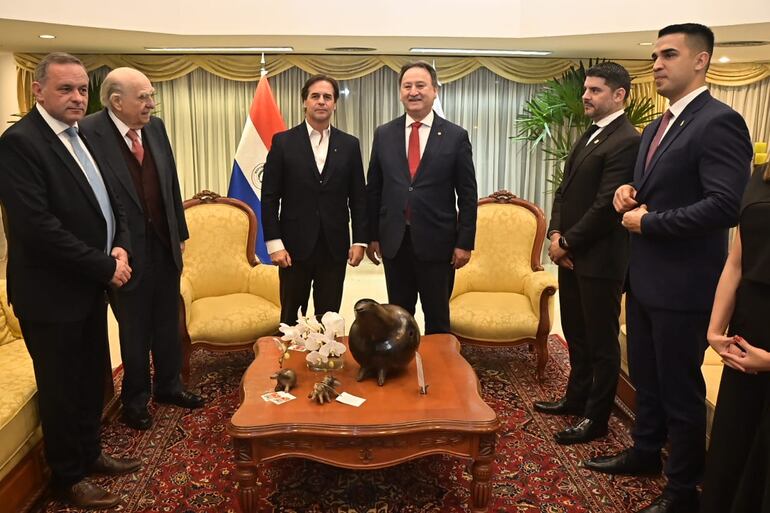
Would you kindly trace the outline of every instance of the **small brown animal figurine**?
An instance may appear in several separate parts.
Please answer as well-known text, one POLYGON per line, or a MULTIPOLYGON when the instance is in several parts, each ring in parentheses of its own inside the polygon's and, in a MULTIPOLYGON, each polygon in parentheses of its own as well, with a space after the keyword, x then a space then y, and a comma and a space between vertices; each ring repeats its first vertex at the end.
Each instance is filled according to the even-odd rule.
POLYGON ((370 374, 376 374, 379 386, 383 386, 387 375, 407 367, 419 347, 420 337, 419 327, 413 316, 397 305, 381 304, 371 299, 361 299, 354 306, 356 318, 350 329, 349 340, 349 347, 352 355, 361 367, 356 380, 360 381, 370 374))
POLYGON ((314 400, 320 404, 329 403, 340 394, 335 390, 335 387, 340 386, 341 382, 329 374, 321 382, 315 383, 312 390, 308 396, 308 398, 314 400))
POLYGON ((295 371, 290 369, 281 369, 271 376, 269 378, 274 379, 278 382, 277 383, 274 390, 277 392, 280 391, 288 392, 296 386, 297 377, 295 371))

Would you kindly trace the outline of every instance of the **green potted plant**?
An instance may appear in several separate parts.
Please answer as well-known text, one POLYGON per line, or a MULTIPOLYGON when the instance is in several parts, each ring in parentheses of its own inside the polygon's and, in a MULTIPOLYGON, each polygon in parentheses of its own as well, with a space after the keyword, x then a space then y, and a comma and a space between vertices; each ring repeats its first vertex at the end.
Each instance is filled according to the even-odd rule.
MULTIPOLYGON (((592 122, 584 113, 582 97, 586 68, 581 60, 579 66, 572 66, 561 76, 548 81, 543 90, 525 104, 522 114, 516 121, 516 133, 511 139, 532 142, 532 149, 541 149, 546 155, 546 160, 552 162, 552 174, 547 180, 555 190, 563 180, 563 166, 576 139, 592 122)), ((648 98, 640 98, 631 96, 625 107, 626 114, 633 126, 642 127, 658 116, 652 100, 648 98)), ((591 59, 588 64, 588 68, 601 61, 591 59)))

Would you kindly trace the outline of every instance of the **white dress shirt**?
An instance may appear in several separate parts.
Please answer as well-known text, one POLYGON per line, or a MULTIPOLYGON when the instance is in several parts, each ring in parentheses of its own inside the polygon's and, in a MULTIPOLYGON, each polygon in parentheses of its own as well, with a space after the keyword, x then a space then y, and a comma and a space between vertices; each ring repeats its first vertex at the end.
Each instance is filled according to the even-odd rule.
MULTIPOLYGON (((434 112, 431 110, 429 114, 419 122, 423 124, 418 128, 420 147, 420 157, 422 158, 429 136, 434 119, 434 112)), ((411 125, 417 120, 413 119, 407 112, 406 116, 405 137, 405 145, 407 157, 408 157, 409 147, 409 140, 412 128, 411 125)))
POLYGON ((615 120, 624 114, 625 111, 622 109, 606 116, 593 124, 597 125, 599 127, 589 138, 586 144, 586 146, 607 126, 615 120))

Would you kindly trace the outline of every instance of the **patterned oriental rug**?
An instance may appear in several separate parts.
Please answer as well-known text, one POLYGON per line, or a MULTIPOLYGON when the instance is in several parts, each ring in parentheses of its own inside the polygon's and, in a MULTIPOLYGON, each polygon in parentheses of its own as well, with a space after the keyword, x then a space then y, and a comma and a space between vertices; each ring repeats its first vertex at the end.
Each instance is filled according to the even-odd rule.
MULTIPOLYGON (((616 451, 630 445, 629 419, 612 415, 609 436, 586 445, 559 446, 551 435, 576 420, 571 417, 552 417, 533 412, 532 400, 559 397, 564 388, 569 367, 565 341, 553 335, 549 341, 550 359, 543 384, 536 382, 534 354, 524 346, 509 349, 465 347, 463 353, 480 377, 485 401, 496 411, 503 425, 498 437, 490 513, 620 513, 638 510, 660 493, 664 479, 609 477, 581 468, 580 461, 598 454, 616 451)), ((252 356, 248 351, 218 355, 198 350, 193 356, 193 380, 208 403, 204 409, 191 411, 169 406, 151 407, 155 423, 148 432, 136 432, 116 421, 104 427, 103 444, 111 454, 141 457, 144 467, 135 474, 118 478, 100 478, 95 482, 122 496, 125 503, 112 511, 135 513, 240 513, 230 439, 226 432, 227 422, 236 409, 240 379, 252 356)), ((282 460, 259 467, 260 511, 311 513, 389 513, 466 512, 471 478, 467 461, 449 456, 430 456, 383 470, 351 471, 302 460, 282 460)), ((77 512, 45 497, 34 513, 77 512)))

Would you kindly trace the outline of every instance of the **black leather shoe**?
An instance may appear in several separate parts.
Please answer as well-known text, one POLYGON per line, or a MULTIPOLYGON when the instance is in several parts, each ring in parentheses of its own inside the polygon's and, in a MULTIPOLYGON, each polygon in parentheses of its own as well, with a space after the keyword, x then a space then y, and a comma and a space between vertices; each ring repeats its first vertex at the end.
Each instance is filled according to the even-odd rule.
POLYGON ((117 506, 121 501, 120 497, 85 480, 81 481, 70 486, 54 489, 54 494, 55 498, 64 503, 81 508, 90 509, 105 509, 117 506))
POLYGON ((636 513, 698 513, 699 507, 699 499, 698 492, 691 492, 679 495, 673 495, 666 491, 653 501, 650 505, 636 513))
POLYGON ((137 430, 148 430, 152 425, 152 418, 148 410, 144 408, 138 411, 123 408, 121 415, 121 421, 128 426, 137 430))
POLYGON ((583 415, 584 407, 567 403, 567 398, 562 398, 556 401, 537 401, 533 403, 534 409, 541 413, 555 415, 583 415))
POLYGON ((588 442, 606 435, 608 431, 607 424, 599 424, 587 418, 582 420, 576 425, 559 432, 554 435, 556 442, 562 445, 567 445, 588 442))
POLYGON ((201 396, 191 392, 184 390, 172 395, 155 395, 155 401, 159 403, 168 404, 179 406, 184 408, 193 409, 203 407, 204 401, 201 396))
POLYGON ((113 476, 131 473, 137 471, 141 466, 141 460, 132 458, 122 458, 120 459, 114 458, 102 452, 96 460, 92 464, 89 470, 89 475, 106 475, 113 476))
POLYGON ((591 470, 609 474, 636 475, 656 475, 660 474, 662 467, 660 456, 655 453, 642 453, 630 448, 617 454, 609 456, 600 456, 584 461, 583 466, 591 470))

